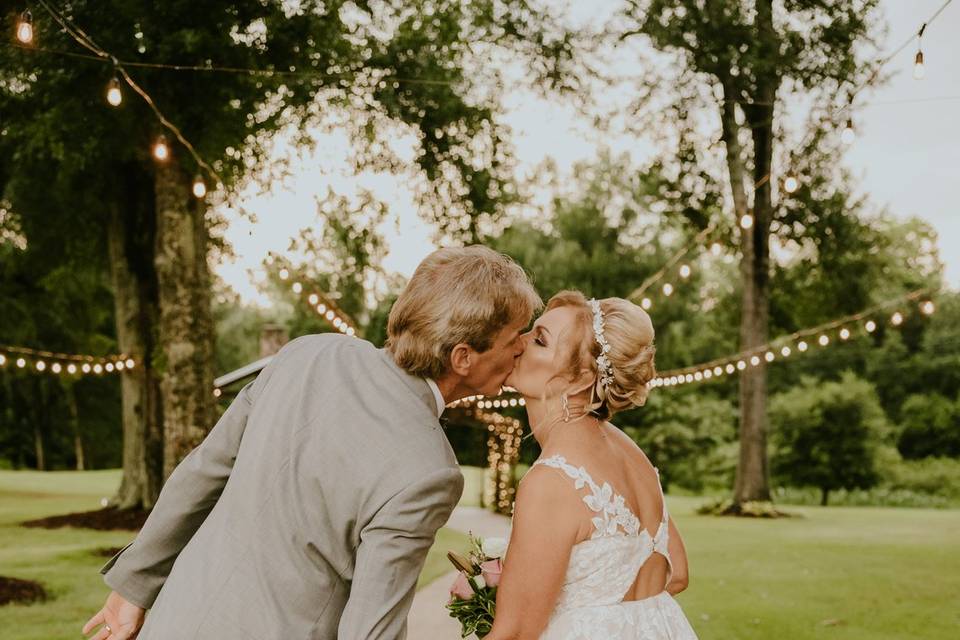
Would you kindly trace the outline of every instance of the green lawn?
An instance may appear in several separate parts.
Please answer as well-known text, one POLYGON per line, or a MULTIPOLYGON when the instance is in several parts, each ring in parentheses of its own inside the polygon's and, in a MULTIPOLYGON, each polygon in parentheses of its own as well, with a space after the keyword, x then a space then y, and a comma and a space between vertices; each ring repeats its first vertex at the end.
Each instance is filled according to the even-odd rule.
MULTIPOLYGON (((40 581, 52 597, 46 602, 27 606, 11 605, 0 607, 0 639, 5 640, 49 640, 53 638, 80 638, 81 625, 101 606, 108 592, 97 571, 106 560, 92 553, 98 548, 124 546, 134 535, 130 532, 102 532, 72 529, 45 530, 19 527, 18 522, 46 516, 99 508, 101 498, 112 495, 118 485, 120 476, 118 471, 77 472, 60 472, 0 471, 0 575, 40 581)), ((452 570, 445 555, 449 549, 467 549, 467 535, 443 528, 428 557, 419 582, 421 586, 452 570)))
MULTIPOLYGON (((783 520, 742 520, 696 516, 693 512, 703 499, 672 496, 668 502, 686 541, 691 564, 691 587, 679 599, 702 640, 740 640, 824 638, 843 640, 877 640, 909 638, 956 639, 960 619, 960 510, 787 507, 803 517, 783 520)), ((91 554, 97 548, 123 545, 130 537, 129 532, 105 533, 82 530, 44 530, 19 528, 16 523, 27 519, 99 507, 100 498, 111 494, 118 480, 118 472, 44 473, 0 471, 0 575, 39 580, 54 598, 45 604, 0 607, 0 635, 5 640, 64 638, 79 637, 79 628, 107 594, 96 572, 104 560, 91 554)), ((421 575, 421 585, 449 570, 444 554, 450 548, 466 548, 465 535, 443 529, 421 575)), ((481 482, 470 469, 463 503, 471 504, 481 482)))

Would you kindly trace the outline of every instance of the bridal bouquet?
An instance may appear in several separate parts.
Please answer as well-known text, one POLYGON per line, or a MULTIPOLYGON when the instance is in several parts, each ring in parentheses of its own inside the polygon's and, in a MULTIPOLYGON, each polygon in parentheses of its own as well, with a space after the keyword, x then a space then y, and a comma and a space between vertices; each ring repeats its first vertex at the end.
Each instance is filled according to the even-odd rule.
POLYGON ((446 606, 451 616, 461 622, 463 639, 474 633, 481 639, 490 632, 494 620, 497 587, 499 583, 502 569, 502 559, 508 543, 502 538, 474 538, 471 534, 470 538, 471 548, 466 557, 452 552, 447 554, 449 560, 460 571, 450 590, 450 599, 446 606))

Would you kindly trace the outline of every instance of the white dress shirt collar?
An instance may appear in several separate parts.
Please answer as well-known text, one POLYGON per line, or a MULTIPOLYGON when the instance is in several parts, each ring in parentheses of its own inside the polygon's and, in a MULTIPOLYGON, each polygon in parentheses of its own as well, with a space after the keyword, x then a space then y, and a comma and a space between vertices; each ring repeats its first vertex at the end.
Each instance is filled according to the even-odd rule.
POLYGON ((426 382, 433 392, 437 406, 437 413, 438 417, 443 413, 446 403, 442 395, 436 382, 430 378, 425 378, 426 382))

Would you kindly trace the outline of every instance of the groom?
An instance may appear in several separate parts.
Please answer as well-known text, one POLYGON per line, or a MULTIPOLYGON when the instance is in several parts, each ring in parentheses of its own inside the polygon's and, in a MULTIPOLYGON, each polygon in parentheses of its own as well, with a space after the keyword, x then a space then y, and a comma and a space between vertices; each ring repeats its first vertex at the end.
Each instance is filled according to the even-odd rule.
POLYGON ((100 626, 95 640, 280 639, 393 639, 405 637, 407 615, 426 554, 459 499, 463 485, 456 458, 437 420, 447 403, 473 394, 496 395, 524 347, 520 335, 541 303, 523 270, 508 258, 482 246, 440 249, 424 259, 390 312, 386 350, 359 339, 330 334, 305 336, 288 343, 254 381, 245 386, 200 446, 190 453, 167 480, 157 503, 137 538, 104 566, 105 581, 113 590, 104 607, 84 627, 85 634, 100 626))

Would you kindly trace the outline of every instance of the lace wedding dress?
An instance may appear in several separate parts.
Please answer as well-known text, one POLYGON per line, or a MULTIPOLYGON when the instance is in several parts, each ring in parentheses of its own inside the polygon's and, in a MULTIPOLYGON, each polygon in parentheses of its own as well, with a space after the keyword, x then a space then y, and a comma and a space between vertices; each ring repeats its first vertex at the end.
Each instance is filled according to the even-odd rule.
POLYGON ((653 553, 662 554, 670 564, 668 548, 668 516, 665 500, 662 517, 655 535, 650 534, 626 505, 623 497, 614 493, 609 483, 598 486, 584 468, 571 465, 561 456, 553 456, 534 463, 559 469, 572 479, 577 490, 587 487, 590 493, 582 497, 587 506, 597 514, 592 520, 595 530, 591 537, 573 547, 564 583, 555 609, 540 640, 696 640, 696 635, 676 601, 667 591, 641 600, 623 601, 624 596, 634 582, 640 569, 653 553))

